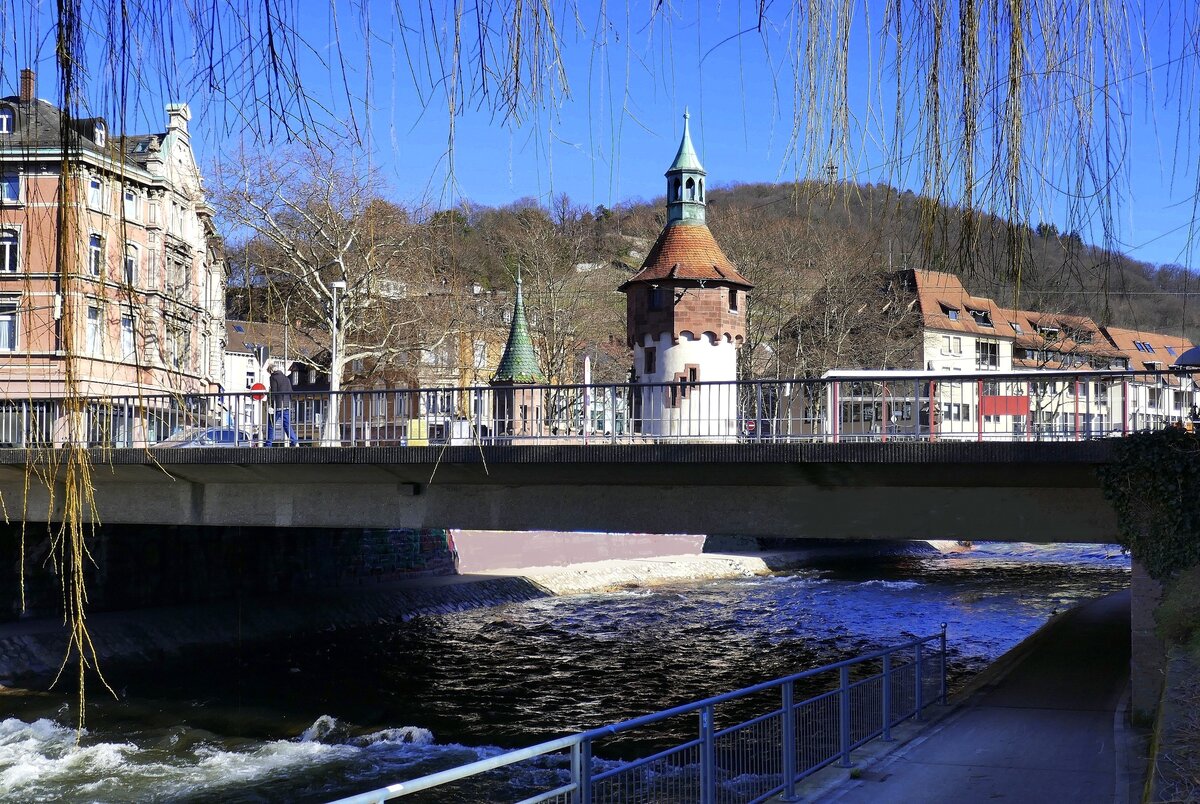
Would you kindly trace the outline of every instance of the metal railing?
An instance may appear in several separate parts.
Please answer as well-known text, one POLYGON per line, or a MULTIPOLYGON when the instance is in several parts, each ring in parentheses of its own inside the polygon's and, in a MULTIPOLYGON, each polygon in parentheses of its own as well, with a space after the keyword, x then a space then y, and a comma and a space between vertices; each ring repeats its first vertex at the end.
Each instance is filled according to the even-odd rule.
POLYGON ((785 800, 796 800, 797 783, 818 770, 835 763, 849 768, 853 751, 873 739, 892 740, 891 729, 909 718, 921 719, 925 707, 946 701, 946 626, 939 633, 904 644, 638 718, 572 735, 338 800, 335 804, 369 804, 437 788, 442 800, 518 801, 522 804, 628 804, 635 801, 668 804, 753 804, 781 794, 785 800), (636 744, 638 732, 661 734, 665 725, 684 719, 694 721, 694 738, 665 748, 651 740, 651 754, 629 761, 599 759, 606 741, 618 741, 616 748, 636 744), (820 688, 823 678, 836 678, 836 686, 799 700, 798 692, 820 688))
POLYGON ((824 378, 647 384, 497 386, 375 389, 292 394, 286 405, 261 392, 190 395, 109 396, 66 403, 61 399, 0 399, 0 446, 37 447, 83 442, 98 447, 149 447, 181 433, 197 435, 188 445, 265 445, 272 421, 276 443, 284 443, 282 413, 285 409, 301 444, 319 446, 420 446, 442 444, 596 444, 688 442, 1020 441, 1093 439, 1174 425, 1190 427, 1200 404, 1195 375, 1177 372, 1090 372, 1036 371, 983 374, 857 371, 828 373, 824 378))

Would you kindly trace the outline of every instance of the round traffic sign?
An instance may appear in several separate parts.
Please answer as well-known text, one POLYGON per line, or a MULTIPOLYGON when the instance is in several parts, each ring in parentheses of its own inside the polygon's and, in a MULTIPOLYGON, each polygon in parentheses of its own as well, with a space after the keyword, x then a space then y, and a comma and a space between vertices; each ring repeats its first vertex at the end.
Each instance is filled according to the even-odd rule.
POLYGON ((257 401, 264 399, 266 388, 267 387, 260 382, 255 382, 250 388, 252 394, 252 398, 257 401))

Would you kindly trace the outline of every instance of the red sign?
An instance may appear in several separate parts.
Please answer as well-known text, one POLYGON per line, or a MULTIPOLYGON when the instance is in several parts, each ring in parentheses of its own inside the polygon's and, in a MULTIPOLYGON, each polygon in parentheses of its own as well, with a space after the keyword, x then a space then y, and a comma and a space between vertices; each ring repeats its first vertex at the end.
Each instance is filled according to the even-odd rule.
POLYGON ((259 401, 263 399, 265 395, 266 387, 260 382, 255 382, 250 388, 254 400, 259 401))

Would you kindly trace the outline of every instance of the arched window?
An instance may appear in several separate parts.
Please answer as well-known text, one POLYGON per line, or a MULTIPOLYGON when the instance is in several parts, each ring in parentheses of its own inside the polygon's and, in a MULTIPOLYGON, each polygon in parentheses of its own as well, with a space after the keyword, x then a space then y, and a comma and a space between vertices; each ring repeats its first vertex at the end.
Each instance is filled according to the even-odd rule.
POLYGON ((140 263, 140 252, 138 246, 131 243, 127 243, 125 249, 123 280, 128 284, 135 284, 139 273, 140 263))
POLYGON ((104 123, 101 121, 96 121, 94 128, 94 141, 97 146, 104 147, 106 143, 106 129, 104 123))
POLYGON ((0 109, 0 134, 9 134, 13 133, 15 129, 16 117, 14 110, 10 107, 3 105, 0 109))
POLYGON ((704 195, 704 189, 703 178, 699 182, 699 199, 702 203, 705 200, 704 195))
POLYGON ((15 230, 3 228, 0 232, 0 271, 12 273, 16 272, 18 268, 19 242, 19 233, 15 230))
POLYGON ((104 262, 103 255, 103 238, 97 234, 92 234, 89 238, 88 265, 89 273, 93 276, 100 276, 102 272, 102 267, 104 262))
POLYGON ((690 178, 686 181, 687 200, 692 201, 696 201, 696 184, 694 179, 690 178))
POLYGON ((673 178, 670 183, 670 191, 671 201, 678 201, 681 197, 681 186, 678 178, 673 178))

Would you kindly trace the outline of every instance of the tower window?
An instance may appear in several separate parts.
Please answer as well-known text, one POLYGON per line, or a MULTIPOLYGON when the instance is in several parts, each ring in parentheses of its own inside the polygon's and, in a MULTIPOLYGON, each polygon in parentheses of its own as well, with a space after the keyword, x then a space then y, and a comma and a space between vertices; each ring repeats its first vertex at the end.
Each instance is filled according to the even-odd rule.
POLYGON ((648 300, 648 309, 651 311, 659 311, 663 309, 664 305, 664 292, 662 288, 658 286, 652 286, 649 291, 648 300))
POLYGON ((729 310, 732 312, 738 312, 738 296, 736 288, 730 288, 728 292, 728 298, 729 310))
POLYGON ((672 202, 681 200, 681 185, 678 178, 673 178, 670 183, 670 193, 672 202))
POLYGON ((705 200, 704 195, 704 189, 703 178, 699 182, 699 199, 702 203, 705 200))
POLYGON ((696 201, 696 183, 694 179, 690 178, 686 181, 687 200, 692 201, 696 201))
POLYGON ((97 121, 94 128, 94 141, 97 146, 103 147, 106 143, 106 130, 103 122, 97 121))
POLYGON ((643 375, 651 375, 655 374, 657 370, 656 363, 656 348, 644 348, 643 375))

